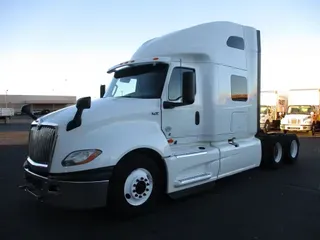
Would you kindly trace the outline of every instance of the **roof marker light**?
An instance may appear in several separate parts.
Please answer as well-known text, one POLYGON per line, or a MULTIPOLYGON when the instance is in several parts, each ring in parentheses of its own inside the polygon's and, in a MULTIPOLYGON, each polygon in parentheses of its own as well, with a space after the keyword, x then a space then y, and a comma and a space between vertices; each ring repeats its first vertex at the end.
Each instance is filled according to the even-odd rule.
POLYGON ((160 60, 158 59, 160 58, 157 57, 153 58, 153 60, 160 60))

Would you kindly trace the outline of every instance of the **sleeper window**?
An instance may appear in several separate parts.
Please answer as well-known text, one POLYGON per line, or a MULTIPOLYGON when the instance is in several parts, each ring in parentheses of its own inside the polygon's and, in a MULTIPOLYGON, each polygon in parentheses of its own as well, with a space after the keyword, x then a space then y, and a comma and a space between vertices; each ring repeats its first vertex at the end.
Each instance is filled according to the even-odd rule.
POLYGON ((231 75, 231 98, 233 101, 237 101, 246 102, 248 99, 248 88, 247 79, 244 77, 243 76, 231 75))

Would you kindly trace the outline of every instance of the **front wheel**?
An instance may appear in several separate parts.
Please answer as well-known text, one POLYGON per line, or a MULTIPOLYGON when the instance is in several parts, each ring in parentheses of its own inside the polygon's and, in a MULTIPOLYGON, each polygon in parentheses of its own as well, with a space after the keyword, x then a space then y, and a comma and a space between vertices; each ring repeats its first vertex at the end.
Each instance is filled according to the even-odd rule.
POLYGON ((10 122, 10 118, 9 117, 5 117, 5 124, 8 124, 10 122))
POLYGON ((151 158, 143 154, 135 153, 136 154, 131 154, 126 157, 116 166, 111 180, 108 192, 108 199, 107 204, 112 213, 116 215, 116 217, 124 218, 131 217, 142 214, 146 212, 152 211, 162 194, 164 194, 164 185, 163 174, 155 161, 151 158))
POLYGON ((312 136, 315 136, 316 128, 316 124, 313 123, 311 128, 312 134, 312 136))

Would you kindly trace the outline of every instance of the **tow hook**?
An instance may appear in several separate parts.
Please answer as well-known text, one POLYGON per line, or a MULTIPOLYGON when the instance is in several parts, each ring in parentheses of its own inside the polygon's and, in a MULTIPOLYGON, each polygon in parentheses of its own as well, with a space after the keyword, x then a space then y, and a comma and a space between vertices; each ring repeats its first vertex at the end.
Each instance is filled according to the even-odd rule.
POLYGON ((39 195, 38 195, 32 191, 28 185, 23 185, 19 186, 19 189, 25 190, 24 191, 29 193, 35 197, 36 197, 38 201, 43 202, 43 197, 39 195))

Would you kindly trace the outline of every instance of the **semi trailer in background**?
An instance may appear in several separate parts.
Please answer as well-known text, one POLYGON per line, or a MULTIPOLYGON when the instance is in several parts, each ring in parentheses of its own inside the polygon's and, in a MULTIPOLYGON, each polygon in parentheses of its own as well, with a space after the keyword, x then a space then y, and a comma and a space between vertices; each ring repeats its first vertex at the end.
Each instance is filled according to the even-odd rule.
POLYGON ((46 115, 37 119, 30 111, 30 105, 23 106, 23 110, 36 120, 31 124, 28 156, 23 166, 25 174, 25 184, 20 187, 35 196, 38 200, 59 206, 74 208, 90 208, 109 206, 111 213, 121 217, 139 214, 152 209, 165 194, 175 198, 200 190, 218 180, 257 167, 262 166, 274 169, 282 166, 282 162, 293 163, 297 162, 299 151, 299 141, 296 135, 279 133, 267 134, 260 130, 260 88, 261 50, 260 31, 254 28, 230 22, 212 22, 191 27, 149 40, 140 46, 130 59, 110 68, 107 73, 113 74, 113 78, 106 91, 101 86, 101 98, 92 101, 90 97, 79 98, 75 106, 68 107, 46 115))
POLYGON ((271 91, 261 91, 260 104, 260 127, 266 132, 270 131, 271 130, 280 130, 280 122, 286 111, 287 110, 288 100, 287 96, 283 95, 284 94, 281 95, 275 90, 271 91))
POLYGON ((307 132, 312 130, 312 126, 313 122, 312 116, 313 114, 318 115, 319 113, 320 97, 320 89, 291 89, 288 93, 288 107, 287 112, 285 116, 281 121, 281 130, 285 132, 292 131, 303 132, 307 132))
POLYGON ((6 122, 7 124, 14 115, 14 109, 12 108, 0 108, 0 119, 4 120, 5 124, 6 122))

